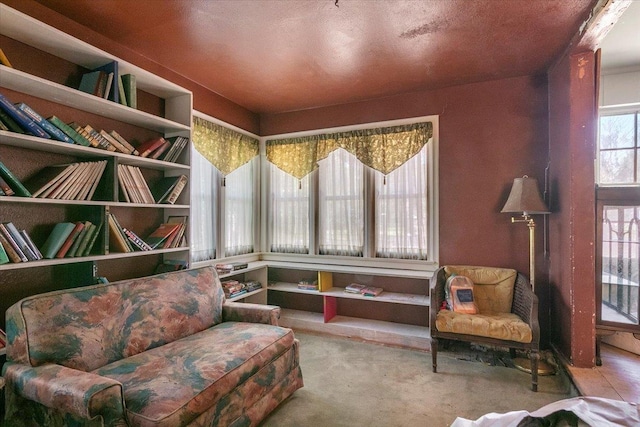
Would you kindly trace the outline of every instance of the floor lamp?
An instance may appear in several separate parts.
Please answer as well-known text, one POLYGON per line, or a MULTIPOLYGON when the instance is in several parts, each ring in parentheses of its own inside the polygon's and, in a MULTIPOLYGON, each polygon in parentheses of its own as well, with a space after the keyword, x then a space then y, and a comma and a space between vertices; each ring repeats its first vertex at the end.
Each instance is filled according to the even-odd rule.
MULTIPOLYGON (((538 189, 537 180, 526 175, 521 178, 515 178, 507 201, 501 211, 503 213, 521 213, 521 218, 511 217, 511 223, 525 223, 529 230, 529 277, 533 292, 535 293, 535 222, 531 215, 538 214, 548 214, 550 213, 538 189)), ((529 358, 516 358, 513 362, 518 369, 528 372, 532 372, 529 358)), ((540 360, 538 366, 538 375, 549 375, 554 373, 554 369, 542 360, 540 360)))

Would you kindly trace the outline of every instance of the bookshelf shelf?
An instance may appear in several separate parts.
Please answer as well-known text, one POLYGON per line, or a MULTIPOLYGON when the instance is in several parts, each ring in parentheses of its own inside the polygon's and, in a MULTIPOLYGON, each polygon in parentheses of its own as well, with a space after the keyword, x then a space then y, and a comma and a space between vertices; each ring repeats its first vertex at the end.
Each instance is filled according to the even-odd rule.
POLYGON ((0 65, 0 85, 5 88, 52 101, 79 110, 92 113, 126 123, 168 134, 183 131, 189 131, 190 127, 179 123, 138 110, 62 85, 34 76, 18 70, 0 65))
POLYGON ((4 145, 31 149, 45 152, 69 155, 85 158, 116 158, 120 163, 157 170, 182 170, 186 171, 190 170, 190 165, 159 160, 147 158, 116 152, 112 152, 92 147, 88 147, 40 138, 32 136, 5 131, 0 130, 0 144, 4 145))
MULTIPOLYGON (((115 252, 117 247, 107 220, 112 215, 122 227, 137 232, 150 233, 173 217, 190 217, 188 180, 175 204, 141 203, 126 202, 122 186, 137 192, 144 180, 151 188, 167 177, 190 176, 190 148, 188 143, 175 163, 6 131, 0 131, 0 157, 2 162, 19 181, 25 182, 50 166, 101 160, 107 160, 91 201, 0 196, 0 222, 12 222, 20 230, 25 230, 38 248, 42 248, 57 223, 89 222, 103 226, 95 241, 94 254, 80 257, 57 258, 4 264, 0 265, 0 312, 4 311, 21 298, 36 293, 95 283, 95 276, 105 276, 110 281, 153 275, 157 265, 167 259, 190 261, 189 244, 179 247, 147 251, 115 252), (119 165, 126 165, 136 172, 119 183, 119 165)), ((83 126, 87 123, 120 133, 132 141, 148 141, 155 138, 191 137, 193 95, 191 91, 86 43, 5 5, 0 3, 0 34, 4 37, 3 50, 9 58, 21 55, 29 60, 15 62, 23 66, 16 69, 0 65, 0 88, 12 102, 25 102, 44 117, 55 115, 61 119, 74 120, 83 126), (140 110, 92 95, 59 83, 73 80, 77 73, 94 69, 117 60, 119 75, 130 74, 135 76, 137 95, 140 110)), ((79 186, 99 175, 86 166, 75 185, 79 186)), ((247 299, 266 302, 266 292, 258 293, 247 299)), ((75 248, 70 248, 71 254, 81 246, 78 241, 75 248)), ((48 171, 40 176, 45 184, 48 171)))
POLYGON ((430 298, 426 295, 410 294, 384 291, 379 295, 375 297, 368 297, 363 295, 346 292, 344 287, 333 287, 326 291, 319 291, 298 289, 297 284, 293 283, 278 282, 269 286, 269 290, 285 292, 301 293, 313 295, 328 296, 339 298, 346 298, 365 301, 380 302, 421 306, 428 307, 430 304, 430 298))
POLYGON ((109 260, 115 260, 127 258, 140 257, 163 254, 187 252, 190 248, 184 247, 179 248, 161 249, 150 251, 140 251, 125 253, 113 253, 102 255, 94 255, 83 257, 47 259, 16 263, 11 263, 0 265, 0 271, 27 269, 42 267, 47 267, 70 264, 75 264, 79 263, 109 260))

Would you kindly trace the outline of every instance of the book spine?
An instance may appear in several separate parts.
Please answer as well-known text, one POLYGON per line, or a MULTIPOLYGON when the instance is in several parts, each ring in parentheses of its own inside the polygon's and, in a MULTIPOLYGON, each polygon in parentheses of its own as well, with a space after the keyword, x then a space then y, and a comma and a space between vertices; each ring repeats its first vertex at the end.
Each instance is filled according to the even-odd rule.
POLYGON ((70 126, 65 123, 56 116, 50 116, 47 120, 63 132, 75 143, 79 145, 86 146, 90 146, 90 141, 89 141, 77 132, 70 126))
POLYGON ((55 256, 55 258, 64 258, 64 257, 74 242, 77 238, 84 227, 84 223, 80 222, 77 222, 74 228, 55 256))
POLYGON ((124 146, 129 150, 132 155, 138 155, 139 153, 136 148, 132 145, 118 133, 114 130, 113 129, 110 133, 110 134, 113 138, 117 140, 124 146))
POLYGON ((88 132, 91 137, 97 141, 98 141, 98 147, 112 152, 117 151, 115 147, 99 133, 95 130, 91 128, 90 128, 88 124, 85 128, 88 132))
POLYGON ((0 241, 0 265, 8 263, 11 261, 2 243, 0 241))
POLYGON ((104 130, 101 130, 99 133, 102 137, 108 141, 112 146, 114 146, 117 151, 127 154, 131 154, 127 147, 126 147, 104 130))
POLYGON ((29 257, 27 257, 20 247, 20 246, 6 227, 4 223, 0 223, 0 232, 4 237, 12 248, 20 258, 23 263, 29 261, 29 257))
POLYGON ((32 240, 28 233, 24 230, 19 230, 20 234, 29 247, 33 252, 36 256, 36 259, 42 259, 43 257, 40 251, 32 240))
POLYGON ((65 134, 62 131, 46 120, 39 114, 25 103, 19 103, 15 106, 22 111, 27 115, 49 134, 53 138, 63 142, 70 143, 74 143, 74 141, 65 134))
POLYGON ((187 178, 185 175, 181 175, 179 179, 176 183, 171 192, 167 197, 165 202, 162 203, 174 204, 177 200, 187 183, 187 178))
MULTIPOLYGON (((95 230, 93 231, 91 236, 84 250, 81 254, 80 256, 89 256, 95 244, 103 229, 104 223, 104 221, 97 225, 95 230)), ((108 250, 104 252, 108 253, 108 250)))
POLYGON ((0 161, 0 175, 9 185, 14 191, 16 195, 23 197, 31 197, 31 194, 10 170, 0 161))
POLYGON ((0 108, 0 120, 5 124, 8 129, 9 130, 13 132, 18 133, 24 134, 25 132, 13 118, 6 113, 4 109, 0 108))
POLYGON ((6 113, 10 116, 21 126, 26 130, 35 136, 47 139, 51 138, 47 132, 46 132, 27 115, 22 111, 13 105, 4 95, 0 93, 0 108, 3 108, 6 113))
POLYGON ((85 129, 80 125, 74 123, 72 127, 77 132, 87 140, 91 144, 88 146, 96 147, 94 148, 99 148, 99 144, 97 140, 93 139, 85 129))
POLYGON ((0 175, 0 191, 2 191, 2 195, 10 196, 16 194, 13 190, 4 179, 0 175))
POLYGON ((22 256, 16 251, 11 243, 7 239, 0 230, 0 243, 5 250, 11 262, 16 263, 25 262, 22 256))
POLYGON ((123 230, 128 239, 138 248, 141 250, 146 251, 152 250, 153 248, 145 242, 137 235, 132 231, 125 228, 123 228, 123 230))

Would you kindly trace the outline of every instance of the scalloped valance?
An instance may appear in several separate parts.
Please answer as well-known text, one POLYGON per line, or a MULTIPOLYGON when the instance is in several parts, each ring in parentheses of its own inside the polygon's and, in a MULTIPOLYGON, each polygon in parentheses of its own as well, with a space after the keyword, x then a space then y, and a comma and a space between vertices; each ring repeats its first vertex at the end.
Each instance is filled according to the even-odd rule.
POLYGON ((427 143, 433 134, 433 127, 431 121, 413 124, 351 131, 272 140, 266 141, 266 154, 269 161, 285 172, 299 179, 303 178, 308 174, 317 169, 319 161, 325 158, 334 150, 342 148, 354 155, 360 162, 386 175, 399 167, 419 152, 427 143))
POLYGON ((208 121, 199 117, 193 117, 193 125, 192 140, 195 148, 202 155, 225 176, 229 174, 255 157, 259 154, 259 141, 255 139, 236 131, 208 121))

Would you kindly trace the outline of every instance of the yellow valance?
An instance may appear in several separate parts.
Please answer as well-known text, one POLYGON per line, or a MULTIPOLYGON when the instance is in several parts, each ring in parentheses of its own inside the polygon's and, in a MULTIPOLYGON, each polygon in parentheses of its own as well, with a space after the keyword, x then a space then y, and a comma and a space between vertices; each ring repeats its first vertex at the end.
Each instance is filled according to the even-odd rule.
POLYGON ((215 167, 225 176, 229 174, 255 157, 259 154, 259 141, 241 133, 214 123, 208 121, 199 117, 193 117, 193 125, 192 140, 195 148, 215 167))
POLYGON ((299 179, 303 178, 317 168, 317 162, 325 158, 334 150, 342 148, 354 155, 360 162, 386 175, 399 167, 419 152, 427 143, 433 134, 432 122, 414 124, 372 129, 358 130, 328 134, 313 135, 304 137, 270 140, 266 141, 266 149, 267 159, 282 170, 299 179))

